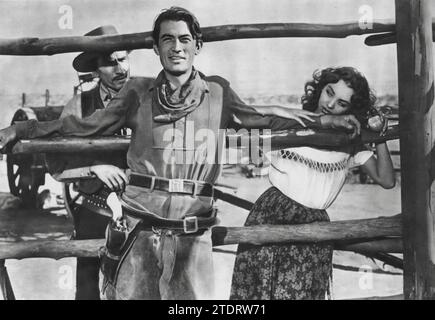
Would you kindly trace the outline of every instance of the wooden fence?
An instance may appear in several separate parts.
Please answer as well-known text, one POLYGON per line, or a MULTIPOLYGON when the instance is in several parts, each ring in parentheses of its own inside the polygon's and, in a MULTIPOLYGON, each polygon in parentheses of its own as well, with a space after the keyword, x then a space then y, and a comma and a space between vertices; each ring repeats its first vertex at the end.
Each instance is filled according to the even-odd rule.
MULTIPOLYGON (((351 239, 368 241, 382 237, 403 237, 404 269, 404 295, 406 299, 435 299, 435 256, 434 215, 431 208, 431 188, 434 177, 434 124, 435 119, 433 115, 434 83, 432 53, 433 29, 430 4, 430 0, 396 0, 396 23, 383 24, 374 23, 372 29, 361 29, 358 24, 325 25, 303 24, 234 25, 204 28, 204 41, 217 41, 233 39, 267 37, 317 37, 340 38, 356 34, 373 34, 366 39, 366 44, 375 45, 397 42, 399 93, 400 142, 401 154, 403 224, 397 219, 385 220, 344 222, 352 231, 347 233, 338 222, 311 225, 308 233, 307 226, 265 226, 244 229, 216 227, 214 233, 214 243, 268 243, 281 240, 285 236, 285 242, 304 241, 339 241, 351 239), (368 227, 362 231, 357 227, 368 227)), ((48 55, 68 52, 85 51, 99 51, 147 48, 153 47, 150 32, 125 35, 93 37, 77 37, 42 39, 34 38, 0 40, 0 54, 15 55, 48 55)), ((39 255, 53 256, 78 255, 88 255, 95 256, 95 248, 103 242, 71 242, 64 243, 52 243, 14 244, 8 248, 2 248, 2 258, 25 257, 39 255)), ((395 239, 382 239, 382 244, 388 244, 388 251, 399 251, 400 243, 395 239)), ((378 251, 382 251, 380 242, 369 242, 378 251)), ((3 278, 2 284, 3 292, 7 295, 7 279, 3 278)), ((4 268, 0 265, 0 274, 4 274, 4 268)), ((349 244, 345 244, 342 248, 349 248, 349 244)))

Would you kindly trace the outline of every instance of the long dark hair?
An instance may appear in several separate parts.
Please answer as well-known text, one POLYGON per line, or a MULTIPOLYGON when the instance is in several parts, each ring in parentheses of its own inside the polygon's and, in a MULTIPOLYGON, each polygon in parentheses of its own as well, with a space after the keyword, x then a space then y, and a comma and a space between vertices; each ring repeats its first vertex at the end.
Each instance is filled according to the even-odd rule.
POLYGON ((348 87, 353 89, 354 93, 351 98, 351 107, 347 113, 355 115, 362 124, 366 123, 367 119, 367 113, 374 105, 376 101, 376 97, 371 90, 365 77, 358 71, 354 68, 350 67, 338 67, 336 68, 326 68, 322 70, 316 70, 313 74, 313 80, 307 82, 304 87, 305 94, 301 98, 303 109, 314 112, 317 108, 319 99, 322 91, 325 86, 330 83, 336 83, 340 80, 342 80, 346 83, 348 87))

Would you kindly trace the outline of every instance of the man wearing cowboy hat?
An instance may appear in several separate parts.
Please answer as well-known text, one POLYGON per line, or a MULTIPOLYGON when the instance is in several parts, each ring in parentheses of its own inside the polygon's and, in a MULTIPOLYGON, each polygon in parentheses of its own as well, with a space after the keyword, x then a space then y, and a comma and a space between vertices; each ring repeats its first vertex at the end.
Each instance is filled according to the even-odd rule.
MULTIPOLYGON (((73 61, 72 65, 75 70, 82 73, 94 73, 99 79, 98 85, 95 88, 80 95, 76 95, 66 106, 61 117, 73 114, 82 117, 88 116, 97 110, 105 108, 111 100, 121 89, 128 80, 130 76, 130 68, 128 55, 128 51, 117 51, 115 52, 84 52, 78 55, 73 61)), ((115 27, 111 25, 105 25, 97 28, 84 35, 87 36, 92 36, 113 35, 118 33, 115 27)))
MULTIPOLYGON (((72 114, 81 118, 88 117, 97 110, 106 108, 109 103, 123 87, 130 77, 130 68, 127 51, 118 51, 114 52, 83 52, 74 59, 72 65, 75 70, 82 73, 94 73, 98 79, 98 83, 94 88, 74 96, 66 105, 61 115, 62 118, 72 114)), ((53 176, 60 182, 71 181, 89 174, 91 165, 93 170, 97 171, 99 176, 107 185, 114 184, 119 180, 122 184, 124 173, 120 168, 125 167, 125 155, 109 155, 105 154, 100 157, 93 154, 91 158, 81 155, 77 160, 70 155, 66 158, 57 156, 48 160, 49 170, 53 172, 53 176)), ((98 211, 88 205, 86 197, 81 205, 77 205, 72 208, 75 228, 75 239, 87 239, 104 238, 105 229, 110 218, 102 211, 98 211)), ((92 300, 99 299, 99 258, 77 258, 76 287, 76 300, 92 300)), ((98 197, 102 184, 100 180, 82 180, 77 183, 79 192, 83 195, 91 193, 98 197)), ((113 25, 107 25, 96 28, 84 36, 97 36, 119 34, 113 25)))

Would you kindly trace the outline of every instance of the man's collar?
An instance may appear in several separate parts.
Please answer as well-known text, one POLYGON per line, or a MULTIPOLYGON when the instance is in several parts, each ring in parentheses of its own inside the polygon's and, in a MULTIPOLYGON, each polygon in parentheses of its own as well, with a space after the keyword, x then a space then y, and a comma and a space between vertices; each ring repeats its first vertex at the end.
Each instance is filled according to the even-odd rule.
POLYGON ((118 92, 115 91, 104 85, 100 79, 99 85, 100 89, 100 96, 103 102, 106 102, 111 100, 118 92))

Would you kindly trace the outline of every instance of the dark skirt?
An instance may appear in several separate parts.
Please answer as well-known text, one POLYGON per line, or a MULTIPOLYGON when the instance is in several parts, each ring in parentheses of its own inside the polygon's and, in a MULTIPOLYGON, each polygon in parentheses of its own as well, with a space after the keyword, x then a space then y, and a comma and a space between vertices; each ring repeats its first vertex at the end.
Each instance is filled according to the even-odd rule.
MULTIPOLYGON (((233 274, 230 300, 260 299, 265 300, 325 299, 329 296, 332 273, 332 259, 333 247, 328 244, 271 245, 259 246, 240 244, 238 250, 233 274)), ((330 221, 325 210, 307 208, 286 196, 275 187, 271 187, 262 194, 256 202, 247 219, 245 226, 264 224, 301 224, 319 221, 330 221)))

